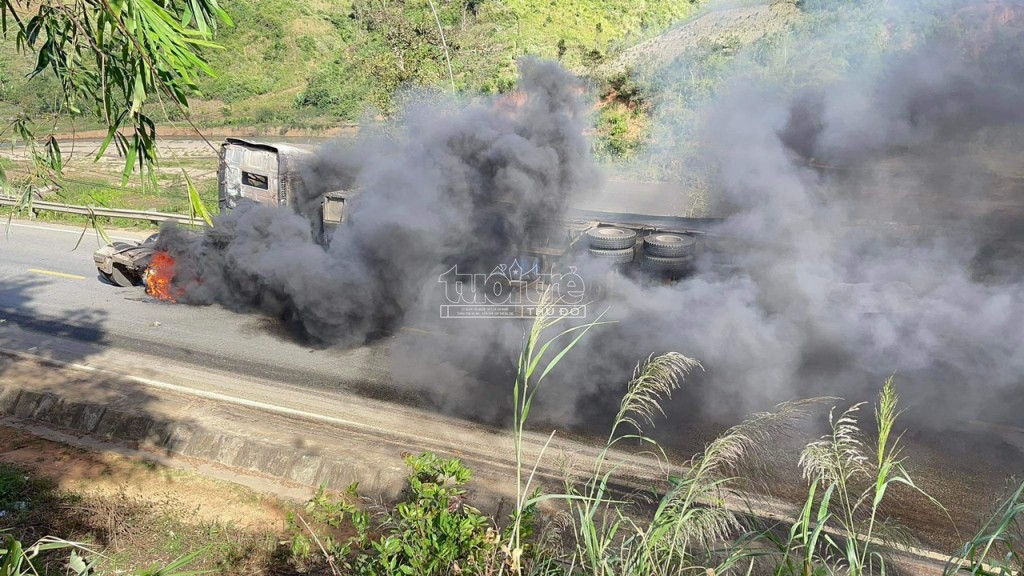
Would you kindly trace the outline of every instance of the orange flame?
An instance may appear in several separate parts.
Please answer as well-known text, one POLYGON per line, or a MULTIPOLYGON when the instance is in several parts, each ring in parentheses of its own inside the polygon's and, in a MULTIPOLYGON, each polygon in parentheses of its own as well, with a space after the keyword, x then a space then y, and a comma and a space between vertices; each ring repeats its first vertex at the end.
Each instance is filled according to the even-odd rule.
POLYGON ((176 289, 171 285, 175 275, 175 260, 167 251, 155 251, 144 274, 147 294, 165 301, 176 302, 181 293, 180 289, 176 289))

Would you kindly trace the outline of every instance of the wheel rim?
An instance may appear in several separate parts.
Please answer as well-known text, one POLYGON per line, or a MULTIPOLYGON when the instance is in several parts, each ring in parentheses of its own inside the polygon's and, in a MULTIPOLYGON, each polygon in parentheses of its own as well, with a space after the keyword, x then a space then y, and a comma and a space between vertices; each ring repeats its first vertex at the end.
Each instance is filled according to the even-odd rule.
POLYGON ((116 285, 123 287, 130 287, 134 286, 134 281, 122 270, 118 267, 114 267, 111 278, 116 285))

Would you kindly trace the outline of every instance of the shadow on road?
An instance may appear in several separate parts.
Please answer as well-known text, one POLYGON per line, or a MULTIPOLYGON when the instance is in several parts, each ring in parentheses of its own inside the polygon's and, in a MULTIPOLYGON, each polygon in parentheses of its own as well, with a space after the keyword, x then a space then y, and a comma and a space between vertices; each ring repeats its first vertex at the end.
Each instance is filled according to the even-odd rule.
POLYGON ((177 426, 188 426, 188 422, 168 421, 166 414, 156 409, 157 397, 140 384, 110 373, 93 370, 94 358, 106 341, 107 314, 104 310, 86 308, 74 310, 62 318, 52 318, 39 313, 36 304, 37 292, 48 284, 49 279, 14 276, 0 279, 0 354, 0 412, 6 425, 25 427, 39 423, 54 430, 78 436, 86 434, 133 448, 145 445, 167 454, 178 450, 178 438, 170 432, 177 426))

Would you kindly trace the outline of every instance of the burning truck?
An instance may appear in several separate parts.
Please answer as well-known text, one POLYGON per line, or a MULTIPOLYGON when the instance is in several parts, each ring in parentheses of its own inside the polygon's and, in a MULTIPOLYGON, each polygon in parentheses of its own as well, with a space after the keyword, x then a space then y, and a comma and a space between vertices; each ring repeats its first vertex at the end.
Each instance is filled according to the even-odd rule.
MULTIPOLYGON (((220 147, 218 173, 219 207, 221 212, 234 209, 241 201, 249 201, 266 204, 294 205, 296 186, 300 186, 299 165, 313 154, 312 150, 288 144, 262 143, 229 137, 220 147)), ((113 242, 95 251, 93 258, 101 277, 111 283, 124 287, 145 284, 150 295, 163 296, 162 290, 169 287, 168 271, 172 269, 173 262, 167 254, 160 253, 156 248, 158 233, 140 242, 113 242)), ((340 191, 324 195, 319 236, 324 239, 327 229, 342 222, 347 193, 340 191)))
MULTIPOLYGON (((526 283, 551 271, 567 256, 591 258, 623 273, 674 279, 692 272, 695 258, 704 251, 706 230, 716 220, 587 210, 571 210, 552 228, 562 232, 529 239, 527 253, 515 257, 509 268, 523 271, 511 281, 526 283)), ((243 203, 289 206, 299 212, 303 164, 313 158, 315 150, 288 144, 257 142, 229 137, 220 147, 218 174, 219 204, 221 214, 233 210, 243 203)), ((174 262, 170 255, 157 249, 159 235, 155 234, 141 242, 114 242, 95 251, 94 260, 101 277, 123 288, 143 284, 149 295, 174 302, 178 297, 173 288, 174 262)), ((333 229, 346 222, 350 202, 358 202, 358 192, 339 190, 321 195, 311 234, 320 245, 329 244, 333 229)))

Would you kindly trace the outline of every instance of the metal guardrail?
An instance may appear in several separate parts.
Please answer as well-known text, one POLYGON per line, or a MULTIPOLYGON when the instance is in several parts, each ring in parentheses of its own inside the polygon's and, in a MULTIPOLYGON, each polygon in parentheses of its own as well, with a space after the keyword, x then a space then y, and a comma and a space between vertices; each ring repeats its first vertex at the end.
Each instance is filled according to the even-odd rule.
MULTIPOLYGON (((37 200, 33 200, 31 204, 31 211, 44 210, 70 214, 85 215, 93 215, 103 217, 146 220, 156 223, 172 221, 182 224, 205 224, 201 217, 191 217, 187 215, 165 213, 153 211, 145 211, 82 206, 37 200)), ((21 199, 0 195, 0 206, 18 206, 21 199)))
MULTIPOLYGON (((571 218, 603 221, 612 223, 654 226, 671 226, 697 230, 705 230, 723 222, 722 218, 693 218, 670 216, 656 216, 639 214, 607 212, 594 210, 572 209, 567 216, 571 218)), ((183 224, 203 224, 202 218, 195 218, 185 215, 164 213, 153 211, 142 211, 96 207, 91 207, 92 214, 103 217, 148 220, 154 222, 174 221, 183 224)), ((32 200, 32 210, 47 210, 72 214, 90 215, 90 207, 50 202, 39 200, 32 200)), ((9 196, 0 195, 0 206, 17 206, 20 200, 9 196)))

